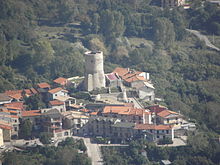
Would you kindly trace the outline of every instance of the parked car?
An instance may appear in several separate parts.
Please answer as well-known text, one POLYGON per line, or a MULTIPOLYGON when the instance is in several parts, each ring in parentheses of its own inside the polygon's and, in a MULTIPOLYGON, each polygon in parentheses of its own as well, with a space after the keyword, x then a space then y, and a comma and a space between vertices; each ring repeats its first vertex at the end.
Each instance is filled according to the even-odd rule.
POLYGON ((0 145, 0 149, 4 149, 5 147, 3 144, 1 147, 0 145))

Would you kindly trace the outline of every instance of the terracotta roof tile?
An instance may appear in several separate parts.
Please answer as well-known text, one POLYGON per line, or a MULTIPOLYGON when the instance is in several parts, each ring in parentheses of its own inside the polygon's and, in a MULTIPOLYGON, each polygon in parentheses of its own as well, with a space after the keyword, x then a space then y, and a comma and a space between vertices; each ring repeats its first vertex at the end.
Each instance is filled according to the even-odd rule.
POLYGON ((13 118, 19 118, 19 116, 15 115, 10 115, 12 119, 13 118))
POLYGON ((32 110, 28 111, 22 111, 21 113, 22 117, 27 117, 36 116, 40 116, 41 115, 41 111, 39 110, 32 110))
POLYGON ((159 116, 164 118, 171 114, 176 114, 177 115, 179 114, 173 111, 168 110, 164 110, 156 114, 159 116))
POLYGON ((142 76, 139 75, 143 72, 132 70, 134 69, 124 68, 117 67, 113 72, 113 73, 117 73, 123 80, 129 83, 140 80, 142 81, 146 81, 146 79, 142 76))
POLYGON ((0 121, 0 128, 10 130, 12 129, 12 126, 9 124, 2 121, 0 121))
POLYGON ((21 109, 22 111, 24 108, 24 103, 22 102, 13 102, 5 104, 4 103, 4 107, 7 107, 5 108, 10 107, 17 107, 21 109))
POLYGON ((60 77, 52 81, 54 82, 61 85, 65 85, 66 84, 68 80, 66 78, 60 77))
POLYGON ((9 95, 20 94, 22 93, 22 90, 9 90, 4 92, 9 96, 9 95))
POLYGON ((38 87, 43 89, 46 88, 50 88, 50 85, 47 83, 38 83, 37 86, 38 87))
POLYGON ((104 108, 102 113, 105 114, 113 113, 117 114, 126 115, 130 115, 143 116, 143 114, 149 114, 149 112, 148 112, 144 109, 138 109, 133 107, 121 106, 105 106, 105 108, 104 108))
POLYGON ((67 92, 69 91, 63 89, 59 87, 57 88, 55 88, 48 91, 49 93, 53 94, 58 92, 62 90, 62 91, 67 92))
POLYGON ((96 115, 94 116, 98 115, 98 112, 91 112, 90 115, 96 115))
POLYGON ((60 105, 64 105, 64 102, 57 100, 53 100, 49 102, 50 105, 55 106, 60 105))

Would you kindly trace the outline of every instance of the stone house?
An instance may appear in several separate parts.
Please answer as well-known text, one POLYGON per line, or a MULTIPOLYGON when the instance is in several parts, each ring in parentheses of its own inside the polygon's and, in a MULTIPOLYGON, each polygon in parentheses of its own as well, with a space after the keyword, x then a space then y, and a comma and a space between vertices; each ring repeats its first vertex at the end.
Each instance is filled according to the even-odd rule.
POLYGON ((121 87, 122 85, 122 81, 118 75, 116 74, 118 73, 108 73, 110 74, 105 74, 106 80, 106 85, 109 87, 121 87))

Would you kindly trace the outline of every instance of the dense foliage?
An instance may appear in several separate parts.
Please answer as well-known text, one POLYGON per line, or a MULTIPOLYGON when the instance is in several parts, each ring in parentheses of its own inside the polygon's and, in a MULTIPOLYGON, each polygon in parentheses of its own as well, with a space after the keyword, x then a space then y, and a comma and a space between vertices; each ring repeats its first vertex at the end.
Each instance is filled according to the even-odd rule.
POLYGON ((76 141, 71 138, 67 138, 66 140, 62 142, 62 144, 57 147, 49 146, 45 147, 37 146, 39 147, 30 148, 25 151, 21 152, 10 152, 4 153, 3 160, 3 165, 80 165, 91 165, 91 161, 90 160, 85 153, 78 153, 78 149, 79 150, 85 151, 85 146, 83 142, 81 141, 76 141))
POLYGON ((158 165, 161 160, 169 160, 175 165, 214 165, 219 163, 220 146, 218 142, 215 138, 210 135, 206 135, 200 133, 194 137, 189 139, 189 146, 171 147, 159 147, 152 143, 148 143, 145 141, 134 141, 130 143, 128 147, 102 147, 102 151, 104 160, 106 165, 112 165, 110 164, 119 165, 158 165))

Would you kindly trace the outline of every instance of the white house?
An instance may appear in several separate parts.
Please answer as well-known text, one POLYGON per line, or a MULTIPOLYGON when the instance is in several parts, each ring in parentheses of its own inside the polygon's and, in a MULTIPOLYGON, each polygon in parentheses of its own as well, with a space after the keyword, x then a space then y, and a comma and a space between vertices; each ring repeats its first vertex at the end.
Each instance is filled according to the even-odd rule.
POLYGON ((68 91, 63 89, 59 87, 60 88, 55 88, 48 91, 48 100, 54 100, 58 98, 56 97, 68 96, 68 91))

